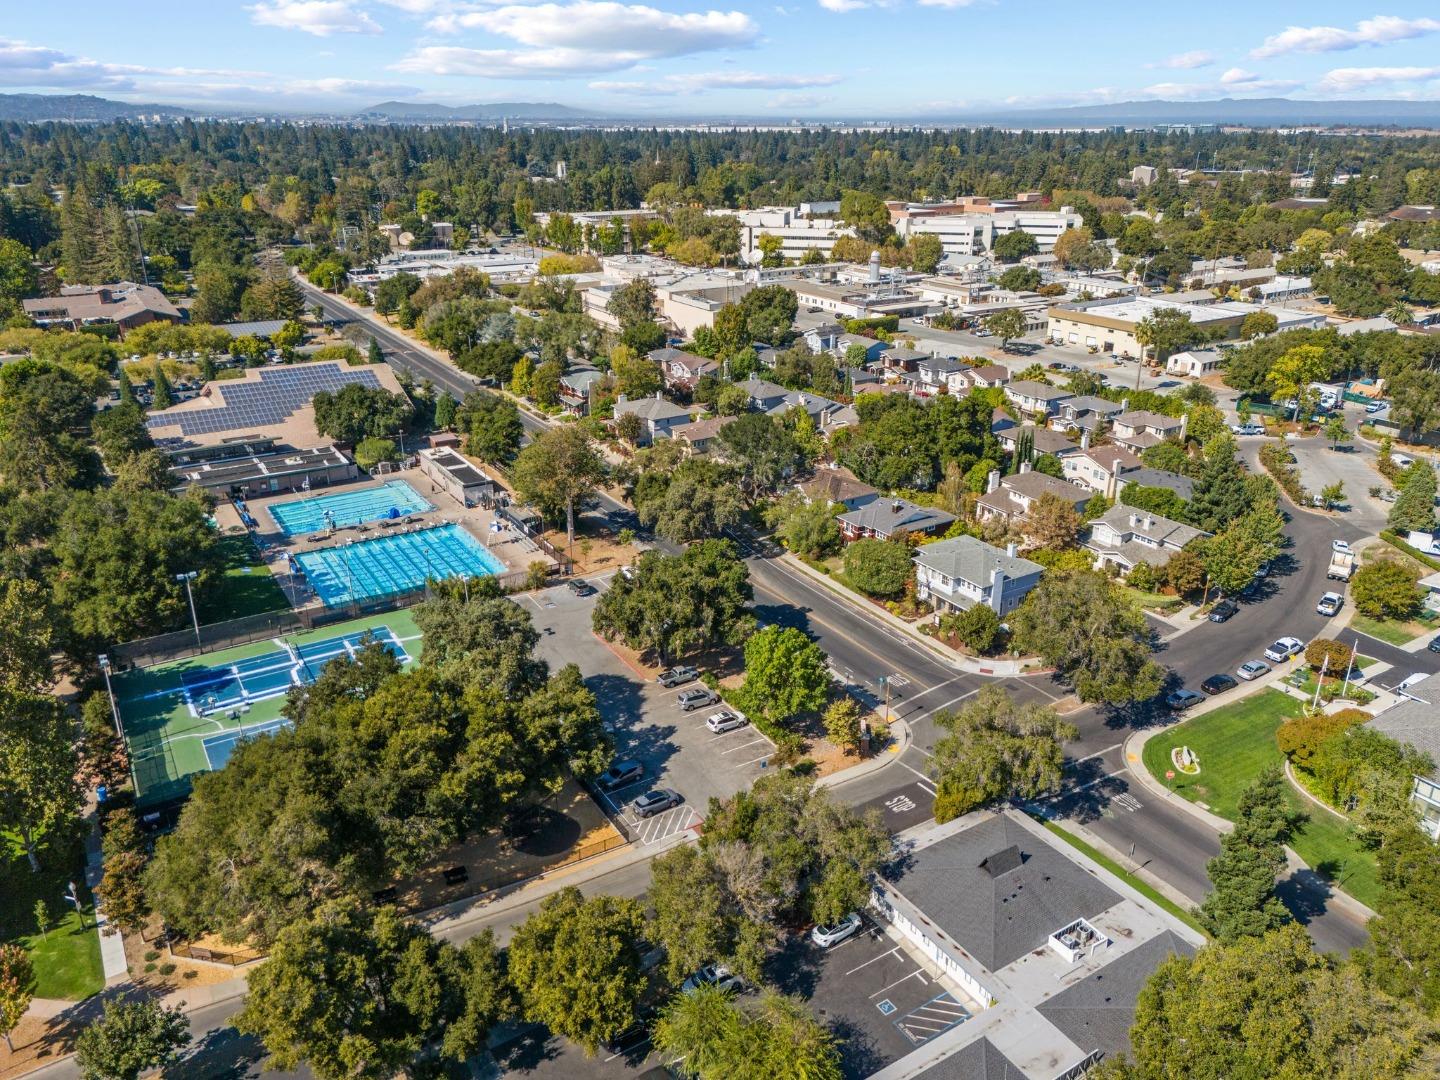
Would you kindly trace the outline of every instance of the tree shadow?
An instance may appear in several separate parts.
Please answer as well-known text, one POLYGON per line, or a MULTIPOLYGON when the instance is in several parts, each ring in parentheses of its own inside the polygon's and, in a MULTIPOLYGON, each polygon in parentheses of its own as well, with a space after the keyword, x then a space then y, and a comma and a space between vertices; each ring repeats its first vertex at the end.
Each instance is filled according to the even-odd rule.
POLYGON ((232 1027, 214 1029, 194 1043, 177 1067, 177 1073, 200 1080, 250 1080, 261 1076, 266 1052, 261 1041, 252 1036, 242 1035, 232 1027))
POLYGON ((764 967, 764 974, 768 982, 783 993, 795 995, 808 999, 813 995, 821 977, 822 965, 816 951, 804 933, 787 935, 779 949, 767 957, 764 967))
POLYGON ((559 1040, 543 1026, 537 1025, 522 1032, 514 1038, 494 1048, 491 1054, 506 1072, 524 1073, 534 1070, 544 1063, 555 1060, 560 1054, 559 1040))

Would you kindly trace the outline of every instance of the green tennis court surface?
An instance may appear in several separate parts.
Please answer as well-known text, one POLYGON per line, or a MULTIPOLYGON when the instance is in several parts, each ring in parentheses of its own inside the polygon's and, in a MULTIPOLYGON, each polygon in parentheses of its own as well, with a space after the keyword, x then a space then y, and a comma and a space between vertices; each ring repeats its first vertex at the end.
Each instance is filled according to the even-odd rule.
POLYGON ((349 657, 371 636, 404 662, 419 657, 421 635, 408 611, 398 611, 332 625, 298 634, 252 643, 119 675, 113 681, 135 777, 138 803, 153 806, 189 794, 192 774, 222 767, 241 740, 272 733, 285 727, 284 699, 290 688, 315 681, 325 664, 338 657, 349 657))

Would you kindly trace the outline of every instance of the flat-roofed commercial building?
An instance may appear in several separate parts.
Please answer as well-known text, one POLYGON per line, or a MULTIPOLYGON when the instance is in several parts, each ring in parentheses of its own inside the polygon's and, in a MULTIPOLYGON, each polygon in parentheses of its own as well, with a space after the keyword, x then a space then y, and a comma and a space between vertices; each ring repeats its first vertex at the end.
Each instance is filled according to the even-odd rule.
POLYGON ((420 450, 419 456, 421 471, 464 506, 480 505, 493 497, 495 485, 493 481, 476 466, 450 446, 420 450))
POLYGON ((273 494, 306 490, 338 484, 358 478, 359 471, 353 460, 335 446, 296 449, 271 437, 243 436, 210 445, 177 447, 170 450, 172 488, 178 491, 193 487, 214 492, 225 498, 257 498, 273 494))
POLYGON ((1056 210, 984 208, 965 202, 931 206, 913 204, 900 211, 891 210, 897 234, 906 239, 925 233, 939 236, 945 255, 975 255, 992 252, 996 239, 1021 230, 1034 237, 1041 252, 1051 251, 1058 237, 1068 229, 1081 227, 1084 218, 1071 207, 1056 210))
POLYGON ((1086 301, 1055 305, 1048 309, 1048 333, 1052 342, 1095 349, 1100 352, 1135 357, 1142 356, 1142 348, 1135 336, 1138 325, 1145 319, 1164 309, 1178 310, 1189 314, 1192 323, 1223 338, 1237 338, 1246 315, 1264 310, 1276 317, 1279 331, 1307 328, 1322 328, 1325 324, 1324 314, 1238 302, 1219 302, 1200 305, 1180 303, 1158 295, 1086 301))

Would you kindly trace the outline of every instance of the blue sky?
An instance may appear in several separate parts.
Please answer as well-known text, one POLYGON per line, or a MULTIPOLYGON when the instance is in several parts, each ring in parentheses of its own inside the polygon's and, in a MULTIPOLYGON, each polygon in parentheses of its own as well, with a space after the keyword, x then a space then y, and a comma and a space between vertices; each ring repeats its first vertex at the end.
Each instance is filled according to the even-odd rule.
POLYGON ((129 101, 346 111, 390 98, 456 104, 504 100, 549 101, 626 113, 885 119, 974 110, 1131 100, 1282 96, 1305 98, 1440 98, 1440 5, 1388 3, 1381 11, 1333 2, 1130 5, 1020 0, 721 0, 717 2, 582 0, 152 0, 137 4, 79 0, 21 4, 11 0, 0 28, 0 91, 86 92, 129 101))

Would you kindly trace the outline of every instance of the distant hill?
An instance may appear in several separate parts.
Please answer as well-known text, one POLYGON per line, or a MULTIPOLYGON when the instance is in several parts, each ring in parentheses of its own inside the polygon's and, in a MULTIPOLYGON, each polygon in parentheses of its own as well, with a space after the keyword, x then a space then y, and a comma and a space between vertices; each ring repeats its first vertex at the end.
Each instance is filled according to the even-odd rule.
POLYGON ((1006 125, 1082 125, 1221 124, 1264 126, 1317 125, 1408 126, 1427 127, 1440 126, 1440 100, 1299 100, 1280 98, 1200 100, 1196 101, 1145 100, 1098 105, 998 111, 985 114, 962 115, 956 118, 983 119, 1006 125))
POLYGON ((412 103, 389 101, 358 111, 355 115, 361 119, 384 119, 396 121, 484 121, 508 118, 512 120, 551 120, 592 118, 600 114, 556 103, 514 102, 453 106, 429 103, 412 103))
POLYGON ((38 122, 55 120, 78 121, 110 121, 155 116, 176 117, 194 115, 190 110, 170 105, 154 104, 131 104, 84 94, 64 95, 18 93, 14 94, 0 94, 0 121, 38 122))

